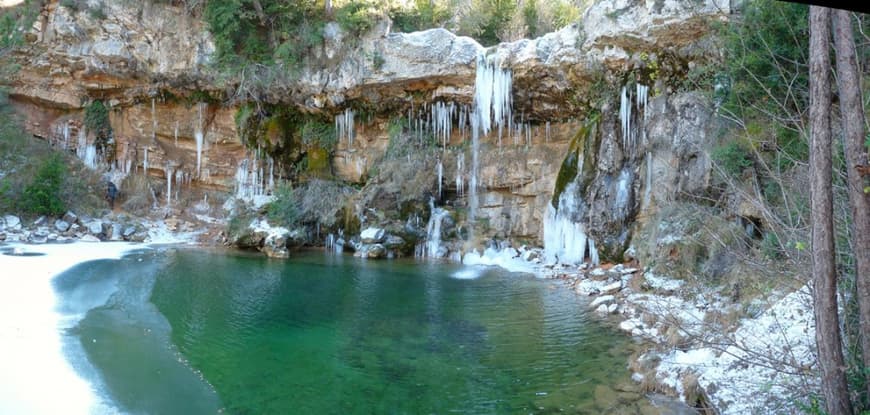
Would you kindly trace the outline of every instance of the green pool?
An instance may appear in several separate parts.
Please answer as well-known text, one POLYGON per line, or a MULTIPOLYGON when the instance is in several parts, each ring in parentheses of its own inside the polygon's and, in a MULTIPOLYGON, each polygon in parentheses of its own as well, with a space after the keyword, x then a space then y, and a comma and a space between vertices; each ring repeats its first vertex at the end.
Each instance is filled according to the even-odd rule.
POLYGON ((229 413, 234 414, 436 414, 593 413, 657 413, 646 397, 636 392, 625 365, 633 342, 589 314, 587 301, 553 282, 494 268, 468 269, 456 264, 391 261, 376 262, 312 251, 283 262, 235 253, 172 248, 135 253, 119 261, 97 261, 78 266, 55 279, 64 313, 84 316, 66 336, 65 350, 81 374, 92 380, 102 397, 123 412, 157 414, 229 413))

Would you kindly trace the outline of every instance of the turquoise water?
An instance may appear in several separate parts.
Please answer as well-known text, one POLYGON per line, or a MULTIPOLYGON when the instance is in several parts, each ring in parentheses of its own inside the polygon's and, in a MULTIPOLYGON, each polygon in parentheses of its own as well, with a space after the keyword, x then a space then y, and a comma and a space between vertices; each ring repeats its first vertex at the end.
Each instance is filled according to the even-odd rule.
POLYGON ((231 414, 342 414, 649 413, 648 399, 633 391, 626 365, 632 342, 589 314, 587 300, 552 282, 495 268, 481 269, 479 279, 452 278, 463 266, 402 261, 366 261, 314 252, 279 261, 223 252, 171 250, 134 254, 120 261, 100 261, 79 266, 55 280, 67 311, 79 309, 86 314, 69 336, 67 351, 74 361, 80 361, 80 372, 92 377, 105 398, 127 413, 216 413, 219 409, 231 414))

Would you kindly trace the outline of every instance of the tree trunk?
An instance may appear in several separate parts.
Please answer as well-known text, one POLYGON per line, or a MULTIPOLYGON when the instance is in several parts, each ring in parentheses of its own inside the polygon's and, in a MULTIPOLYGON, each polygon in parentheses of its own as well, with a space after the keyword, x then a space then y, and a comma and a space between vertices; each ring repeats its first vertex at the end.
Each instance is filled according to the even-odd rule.
MULTIPOLYGON (((864 180, 859 170, 860 166, 866 166, 868 162, 867 150, 864 144, 865 130, 864 109, 862 105, 860 79, 850 13, 844 10, 838 10, 833 12, 834 26, 834 36, 840 105, 844 135, 844 152, 847 168, 848 195, 851 207, 853 223, 853 247, 856 264, 856 276, 857 298, 859 309, 859 323, 863 364, 865 369, 870 368, 870 195, 864 193, 864 180)), ((865 386, 870 397, 870 381, 865 380, 865 386)))
POLYGON ((845 368, 838 315, 833 226, 831 124, 830 120, 831 90, 829 52, 830 48, 830 9, 811 5, 810 10, 809 76, 810 82, 810 169, 813 277, 813 299, 819 364, 822 376, 821 383, 827 411, 831 415, 844 415, 853 414, 845 376, 845 368))

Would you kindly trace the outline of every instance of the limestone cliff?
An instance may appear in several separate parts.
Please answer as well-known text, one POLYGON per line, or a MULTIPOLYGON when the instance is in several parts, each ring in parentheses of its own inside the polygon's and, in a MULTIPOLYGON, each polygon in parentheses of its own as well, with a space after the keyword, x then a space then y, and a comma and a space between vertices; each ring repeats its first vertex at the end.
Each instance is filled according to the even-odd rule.
MULTIPOLYGON (((630 229, 640 212, 681 192, 692 192, 705 187, 710 163, 706 152, 711 104, 699 94, 675 87, 691 68, 720 58, 708 39, 711 20, 728 18, 728 0, 604 0, 593 5, 578 23, 542 37, 484 48, 472 39, 436 29, 413 33, 391 33, 386 22, 351 43, 336 24, 327 24, 323 46, 297 74, 277 80, 258 96, 262 103, 335 119, 340 130, 350 128, 353 133, 341 135, 331 153, 331 177, 350 183, 368 183, 369 194, 358 197, 357 217, 370 222, 407 219, 403 199, 425 219, 429 214, 428 198, 460 210, 471 209, 477 216, 477 239, 493 237, 540 245, 545 239, 544 225, 558 222, 583 229, 605 254, 618 258, 630 239, 630 229), (404 179, 395 168, 390 176, 380 167, 390 146, 389 120, 402 116, 408 124, 404 131, 432 138, 434 150, 407 156, 406 166, 422 175, 415 190, 389 184, 404 179), (482 107, 479 97, 482 65, 492 77, 508 81, 505 110, 485 117, 494 126, 472 147, 472 115, 482 107), (598 119, 590 136, 578 138, 580 129, 592 119, 598 119), (383 214, 365 214, 370 204, 383 214)), ((192 186, 242 194, 240 181, 253 180, 268 193, 268 165, 277 176, 293 177, 298 158, 274 158, 246 145, 234 119, 244 97, 245 79, 223 79, 208 66, 215 49, 203 22, 175 7, 149 2, 105 1, 103 19, 50 2, 45 6, 24 47, 14 55, 21 68, 12 82, 11 97, 34 134, 69 149, 92 144, 95 138, 83 132, 84 107, 96 99, 109 104, 114 143, 104 168, 120 175, 143 173, 174 183, 175 192, 192 186)))

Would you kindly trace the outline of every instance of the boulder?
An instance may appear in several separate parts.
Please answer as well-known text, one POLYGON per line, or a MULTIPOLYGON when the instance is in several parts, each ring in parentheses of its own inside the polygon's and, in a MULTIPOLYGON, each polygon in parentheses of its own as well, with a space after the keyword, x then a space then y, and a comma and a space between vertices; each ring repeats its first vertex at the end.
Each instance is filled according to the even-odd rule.
POLYGON ((385 230, 381 228, 370 227, 362 231, 360 235, 361 242, 364 244, 377 244, 385 241, 385 230))
POLYGON ((45 216, 41 216, 33 222, 33 226, 38 227, 45 226, 48 222, 48 218, 45 216))
POLYGON ((55 221, 54 225, 55 229, 59 232, 65 232, 70 229, 70 223, 62 219, 60 219, 55 221))
POLYGON ((386 257, 387 252, 386 248, 380 244, 373 244, 368 246, 366 250, 366 258, 377 259, 386 257))
POLYGON ((603 286, 600 290, 602 294, 613 294, 621 290, 622 288, 622 283, 621 281, 617 281, 610 284, 603 286))
POLYGON ((385 240, 383 245, 388 249, 396 249, 400 248, 405 245, 405 240, 399 236, 393 235, 388 235, 385 240))
POLYGON ((73 212, 71 211, 67 211, 62 218, 62 220, 70 224, 74 224, 78 220, 78 216, 73 212))
POLYGON ((5 224, 6 229, 17 230, 21 230, 21 221, 19 217, 12 215, 7 215, 3 217, 5 224))
POLYGON ((92 235, 99 236, 103 234, 103 225, 102 221, 94 220, 86 224, 87 231, 92 235))
POLYGON ((113 223, 111 226, 110 240, 115 241, 119 241, 123 239, 122 233, 122 229, 123 229, 122 225, 117 223, 113 223))
POLYGON ((136 233, 136 227, 132 226, 128 226, 123 230, 122 235, 123 239, 128 240, 136 233))
POLYGON ((265 237, 261 251, 271 258, 285 258, 289 257, 289 253, 287 249, 287 243, 289 232, 284 228, 274 228, 274 231, 270 233, 265 237))

